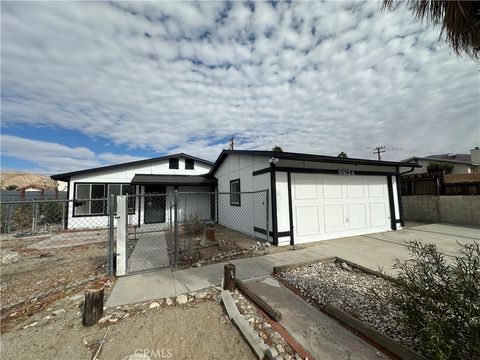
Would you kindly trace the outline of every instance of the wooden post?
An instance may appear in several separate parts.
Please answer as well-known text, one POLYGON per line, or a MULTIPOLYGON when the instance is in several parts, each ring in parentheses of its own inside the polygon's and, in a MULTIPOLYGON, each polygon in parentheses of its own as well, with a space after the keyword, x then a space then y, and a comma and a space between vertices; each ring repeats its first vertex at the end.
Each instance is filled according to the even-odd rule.
POLYGON ((225 290, 229 290, 230 292, 234 292, 235 290, 236 276, 236 268, 234 264, 226 264, 224 267, 224 282, 223 289, 225 290))
POLYGON ((91 326, 97 323, 103 314, 104 296, 104 286, 97 288, 91 288, 85 289, 85 297, 83 317, 83 326, 91 326))

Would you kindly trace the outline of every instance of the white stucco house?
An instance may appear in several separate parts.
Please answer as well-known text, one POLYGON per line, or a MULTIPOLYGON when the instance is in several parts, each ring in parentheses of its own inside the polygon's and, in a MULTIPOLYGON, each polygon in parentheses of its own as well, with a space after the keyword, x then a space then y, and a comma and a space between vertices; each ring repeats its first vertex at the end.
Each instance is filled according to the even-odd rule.
MULTIPOLYGON (((69 199, 74 200, 69 207, 68 228, 81 227, 87 217, 96 216, 107 224, 108 220, 105 202, 101 200, 112 194, 137 194, 146 195, 154 193, 169 194, 174 191, 230 193, 228 202, 217 202, 212 209, 211 196, 204 201, 204 219, 210 221, 214 220, 238 231, 268 240, 276 245, 297 244, 335 238, 399 229, 403 224, 403 214, 398 184, 400 174, 412 171, 420 165, 414 163, 368 160, 286 152, 247 150, 223 150, 214 163, 184 153, 92 169, 54 175, 52 179, 68 182, 69 199), (243 192, 267 190, 268 197, 260 202, 244 201, 248 198, 243 192), (256 227, 246 219, 256 206, 255 217, 268 219, 268 229, 257 225, 265 222, 258 221, 256 227), (87 202, 81 202, 86 199, 94 199, 87 202)), ((168 217, 168 206, 152 211, 144 197, 138 197, 128 205, 133 222, 139 225, 165 222, 168 217)))
POLYGON ((460 174, 475 173, 480 171, 480 147, 475 148, 470 150, 470 154, 449 154, 431 155, 423 157, 411 157, 402 161, 409 163, 415 162, 422 166, 415 169, 412 173, 421 173, 426 172, 429 165, 432 164, 448 164, 453 165, 452 174, 460 174))

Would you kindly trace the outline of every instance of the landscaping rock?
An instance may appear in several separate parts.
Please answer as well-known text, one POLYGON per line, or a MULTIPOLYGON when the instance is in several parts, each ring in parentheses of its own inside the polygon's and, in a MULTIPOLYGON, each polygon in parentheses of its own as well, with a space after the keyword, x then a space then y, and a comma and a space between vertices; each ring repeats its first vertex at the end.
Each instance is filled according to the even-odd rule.
POLYGON ((202 299, 206 297, 207 297, 207 293, 205 292, 202 292, 195 294, 195 299, 202 299))
POLYGON ((165 298, 166 305, 170 306, 171 304, 172 306, 173 302, 171 298, 167 297, 168 298, 165 298))
POLYGON ((160 303, 156 302, 152 302, 149 306, 150 309, 152 309, 160 307, 160 303))
POLYGON ((181 305, 183 304, 186 304, 188 302, 188 298, 187 295, 183 294, 178 296, 177 295, 176 302, 181 305))

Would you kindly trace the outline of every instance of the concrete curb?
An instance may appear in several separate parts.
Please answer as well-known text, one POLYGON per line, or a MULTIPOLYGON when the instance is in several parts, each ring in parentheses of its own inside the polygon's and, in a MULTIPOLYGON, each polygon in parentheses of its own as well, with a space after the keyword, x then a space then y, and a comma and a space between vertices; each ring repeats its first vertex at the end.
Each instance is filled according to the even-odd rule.
POLYGON ((240 313, 231 295, 230 291, 224 289, 221 293, 221 298, 228 315, 232 321, 237 327, 257 358, 258 359, 264 359, 265 357, 271 360, 281 359, 276 349, 269 347, 263 343, 263 339, 259 337, 257 333, 249 323, 240 313))

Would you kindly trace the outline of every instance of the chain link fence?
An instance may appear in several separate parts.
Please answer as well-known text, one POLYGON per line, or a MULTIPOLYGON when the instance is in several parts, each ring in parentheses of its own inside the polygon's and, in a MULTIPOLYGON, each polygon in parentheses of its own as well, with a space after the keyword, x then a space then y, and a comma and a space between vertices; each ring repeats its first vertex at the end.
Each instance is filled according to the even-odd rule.
POLYGON ((113 199, 88 199, 80 201, 64 200, 6 201, 0 203, 1 259, 1 282, 2 310, 22 302, 35 301, 47 295, 65 288, 83 284, 96 278, 111 274, 113 269, 113 257, 114 247, 114 235, 112 217, 109 211, 112 207, 113 199), (88 208, 88 215, 84 214, 88 208))
POLYGON ((206 192, 182 192, 176 191, 164 194, 126 195, 125 204, 138 204, 138 211, 134 214, 128 214, 126 210, 132 206, 125 205, 126 239, 120 243, 126 248, 117 250, 127 256, 118 258, 125 264, 125 274, 130 274, 169 267, 184 267, 242 256, 248 256, 252 251, 264 246, 268 238, 268 191, 232 193, 206 192))

